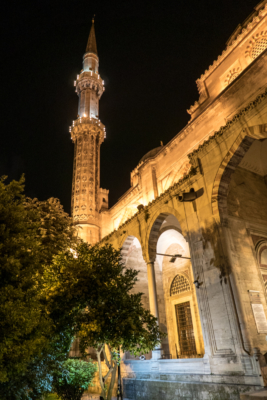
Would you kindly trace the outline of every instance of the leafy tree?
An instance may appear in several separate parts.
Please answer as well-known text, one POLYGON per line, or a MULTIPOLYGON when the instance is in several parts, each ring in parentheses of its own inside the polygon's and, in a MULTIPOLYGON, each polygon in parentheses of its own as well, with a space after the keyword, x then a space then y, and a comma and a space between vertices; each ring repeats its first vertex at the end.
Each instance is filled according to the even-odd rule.
POLYGON ((77 246, 77 254, 76 259, 70 251, 55 258, 53 267, 46 270, 46 281, 51 281, 51 294, 55 300, 62 302, 59 298, 64 298, 66 307, 81 307, 84 311, 76 316, 76 329, 79 333, 81 351, 85 353, 88 347, 94 347, 97 354, 100 384, 103 398, 110 400, 115 382, 117 368, 120 361, 118 354, 118 348, 135 354, 146 353, 155 348, 163 334, 159 330, 156 318, 151 315, 149 311, 143 308, 141 301, 141 293, 133 294, 132 290, 137 280, 137 271, 125 268, 121 260, 120 251, 115 250, 111 245, 100 246, 100 245, 93 246, 83 243, 77 246), (103 353, 105 362, 108 368, 108 373, 103 377, 101 359, 101 353, 103 353))
POLYGON ((27 367, 27 372, 13 377, 8 381, 0 384, 0 400, 40 400, 45 392, 46 393, 52 391, 53 375, 54 371, 61 371, 63 367, 62 364, 67 358, 69 352, 70 344, 73 339, 73 335, 69 335, 69 332, 65 332, 51 339, 50 347, 43 350, 41 354, 30 361, 27 367))
POLYGON ((92 381, 95 371, 96 373, 97 367, 92 361, 87 362, 82 360, 72 359, 67 359, 63 364, 63 368, 59 371, 55 371, 53 378, 53 388, 56 393, 60 396, 62 400, 80 400, 85 390, 87 390, 92 381))
POLYGON ((44 272, 48 265, 52 265, 53 259, 58 253, 75 247, 77 242, 77 234, 73 226, 71 218, 63 211, 62 207, 57 199, 50 199, 46 201, 39 201, 35 199, 26 198, 24 194, 24 177, 18 182, 13 180, 10 184, 5 184, 5 178, 0 179, 0 387, 1 399, 10 397, 21 398, 30 391, 34 392, 34 386, 39 385, 38 391, 45 381, 44 374, 49 364, 57 359, 62 361, 62 353, 66 356, 73 332, 73 314, 69 313, 62 314, 60 310, 61 305, 54 302, 47 296, 44 272))
POLYGON ((95 347, 97 354, 102 395, 106 400, 111 398, 119 359, 117 352, 118 347, 133 353, 146 353, 156 346, 161 336, 156 320, 141 304, 141 294, 132 294, 132 289, 137 279, 137 272, 125 269, 121 261, 120 252, 109 246, 91 246, 79 242, 71 219, 63 210, 58 200, 54 199, 43 201, 26 198, 23 193, 24 187, 24 179, 6 184, 3 177, 0 181, 0 398, 7 400, 37 399, 43 391, 51 388, 51 373, 66 358, 74 330, 79 333, 83 352, 89 346, 95 347), (102 351, 109 370, 107 375, 103 377, 100 358, 102 351), (109 388, 107 382, 110 378, 109 388))

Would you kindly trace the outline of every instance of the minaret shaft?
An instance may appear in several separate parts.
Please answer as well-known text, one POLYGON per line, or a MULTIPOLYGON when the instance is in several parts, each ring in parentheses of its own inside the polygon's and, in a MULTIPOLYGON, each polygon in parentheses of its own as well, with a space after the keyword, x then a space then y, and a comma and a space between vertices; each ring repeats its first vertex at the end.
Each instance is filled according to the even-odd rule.
POLYGON ((98 57, 96 53, 96 45, 95 41, 94 26, 92 25, 89 37, 87 48, 95 52, 86 52, 83 58, 83 70, 77 77, 75 84, 77 93, 79 97, 78 117, 70 128, 71 136, 75 145, 74 156, 73 175, 72 198, 72 215, 75 223, 80 227, 79 232, 80 237, 91 244, 98 242, 100 238, 100 228, 99 215, 100 207, 99 203, 100 175, 100 146, 104 139, 105 135, 105 128, 99 119, 99 100, 104 90, 103 82, 98 73, 98 57))

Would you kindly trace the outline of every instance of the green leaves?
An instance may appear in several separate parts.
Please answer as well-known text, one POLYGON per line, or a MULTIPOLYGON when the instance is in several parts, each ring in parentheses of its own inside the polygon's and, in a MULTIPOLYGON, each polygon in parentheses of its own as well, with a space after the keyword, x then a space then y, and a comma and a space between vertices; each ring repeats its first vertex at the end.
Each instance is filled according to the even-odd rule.
POLYGON ((80 360, 70 359, 64 362, 60 371, 55 371, 53 378, 53 388, 56 393, 64 400, 80 400, 84 392, 92 382, 93 376, 97 369, 97 365, 90 361, 88 362, 80 360))
POLYGON ((60 304, 64 303, 65 308, 79 310, 75 316, 76 328, 80 342, 80 350, 86 354, 87 347, 93 347, 97 350, 100 374, 100 383, 102 390, 102 397, 110 400, 115 379, 117 366, 120 362, 118 354, 118 347, 135 354, 146 353, 155 348, 163 334, 159 330, 156 318, 151 315, 149 311, 143 308, 141 300, 142 293, 133 294, 132 290, 137 280, 138 271, 125 268, 121 260, 120 251, 116 250, 110 245, 101 246, 99 245, 91 246, 85 243, 80 243, 76 249, 78 257, 74 258, 71 252, 60 254, 54 258, 54 267, 46 272, 53 283, 57 281, 56 290, 54 284, 51 294, 60 304), (105 361, 109 370, 107 375, 112 377, 108 388, 107 381, 103 385, 100 358, 100 352, 104 353, 105 361), (107 359, 105 347, 109 349, 109 360, 107 359), (55 272, 60 270, 61 274, 57 276, 55 272))
MULTIPOLYGON (((53 371, 58 370, 61 374, 58 378, 58 391, 61 384, 72 386, 73 396, 79 395, 79 390, 84 390, 91 376, 80 364, 66 363, 64 375, 60 366, 67 356, 74 333, 79 333, 81 348, 84 352, 89 347, 104 349, 106 344, 110 351, 110 365, 111 387, 114 383, 117 365, 120 361, 117 352, 119 347, 135 354, 148 352, 156 346, 161 336, 156 320, 141 304, 141 293, 133 294, 132 290, 137 280, 138 271, 124 269, 121 259, 120 252, 109 245, 93 247, 78 240, 77 233, 70 217, 65 213, 57 199, 42 201, 26 198, 23 193, 24 187, 24 177, 5 185, 5 178, 0 179, 0 398, 4 400, 37 400, 43 392, 51 389, 53 371)), ((108 389, 109 397, 112 391, 108 389)))
MULTIPOLYGON (((49 283, 45 279, 44 272, 52 266, 54 257, 61 252, 67 251, 68 247, 75 247, 77 242, 77 235, 71 219, 63 210, 57 198, 41 202, 36 199, 29 199, 24 196, 24 178, 6 184, 4 176, 0 181, 0 392, 11 393, 14 387, 14 397, 18 392, 17 387, 27 387, 31 372, 37 368, 33 367, 38 359, 43 367, 52 348, 52 344, 57 338, 61 331, 70 330, 70 318, 59 311, 60 305, 50 301, 47 288, 49 283)), ((32 389, 38 379, 33 378, 32 389)))

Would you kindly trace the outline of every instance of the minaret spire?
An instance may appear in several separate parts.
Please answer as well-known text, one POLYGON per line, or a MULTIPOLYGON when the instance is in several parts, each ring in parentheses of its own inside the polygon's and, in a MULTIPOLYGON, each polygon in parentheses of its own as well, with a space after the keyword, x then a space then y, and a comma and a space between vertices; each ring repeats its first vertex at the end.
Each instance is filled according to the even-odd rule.
POLYGON ((92 20, 92 24, 88 40, 86 49, 86 53, 89 52, 93 53, 97 55, 98 55, 97 50, 96 38, 94 24, 94 17, 92 20))
POLYGON ((72 200, 72 214, 74 222, 79 228, 79 234, 87 243, 94 244, 100 240, 101 234, 100 230, 101 222, 100 211, 108 208, 108 191, 100 188, 100 146, 105 137, 105 128, 99 118, 99 102, 104 90, 104 82, 101 78, 98 70, 99 60, 97 53, 94 24, 93 18, 86 51, 83 57, 83 69, 75 81, 76 91, 79 98, 78 113, 78 117, 70 128, 71 137, 75 145, 74 156, 72 200))

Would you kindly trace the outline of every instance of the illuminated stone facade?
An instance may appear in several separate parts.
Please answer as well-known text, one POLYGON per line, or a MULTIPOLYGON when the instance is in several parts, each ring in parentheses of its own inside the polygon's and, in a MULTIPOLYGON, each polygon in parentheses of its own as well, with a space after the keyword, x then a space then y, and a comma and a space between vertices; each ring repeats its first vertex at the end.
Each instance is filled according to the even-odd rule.
MULTIPOLYGON (((168 143, 151 151, 143 157, 131 174, 131 187, 111 209, 105 209, 97 203, 97 188, 93 193, 94 199, 93 217, 103 244, 110 243, 121 250, 126 267, 140 270, 139 280, 134 290, 143 292, 143 304, 158 318, 161 328, 167 333, 160 350, 155 350, 142 361, 128 354, 124 355, 123 371, 125 396, 130 399, 171 399, 183 397, 198 399, 238 399, 240 393, 267 384, 267 368, 264 356, 267 351, 267 158, 267 5, 263 0, 244 24, 239 26, 228 41, 226 49, 197 81, 200 97, 188 111, 191 117, 188 125, 168 143), (192 190, 200 195, 187 202, 179 201, 186 193, 192 197, 192 190)), ((96 120, 91 126, 87 118, 84 132, 94 126, 98 133, 97 152, 104 135, 104 127, 96 120)), ((75 201, 73 218, 82 226, 81 220, 75 219, 81 212, 75 211, 75 201)), ((99 160, 99 153, 93 152, 95 159, 99 160)), ((94 185, 98 187, 99 181, 94 177, 94 185)), ((77 133, 71 135, 79 143, 77 133)), ((99 170, 98 160, 93 171, 99 170)), ((72 133, 76 129, 76 121, 72 133)), ((84 144, 85 132, 82 138, 84 144)))

